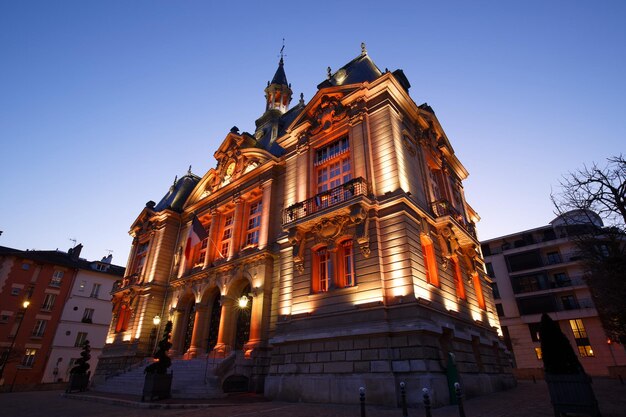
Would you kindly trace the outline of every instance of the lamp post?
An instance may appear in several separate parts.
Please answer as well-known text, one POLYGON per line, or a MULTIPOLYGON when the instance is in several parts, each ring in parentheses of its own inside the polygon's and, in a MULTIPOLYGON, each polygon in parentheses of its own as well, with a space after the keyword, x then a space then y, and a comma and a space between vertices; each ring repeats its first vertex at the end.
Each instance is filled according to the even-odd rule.
POLYGON ((154 328, 153 329, 154 336, 153 355, 156 350, 158 341, 158 330, 161 320, 160 316, 156 315, 153 319, 154 328))
POLYGON ((18 338, 20 328, 25 318, 26 310, 30 304, 30 300, 25 300, 22 304, 23 310, 24 308, 24 313, 21 319, 18 324, 16 331, 8 351, 5 351, 6 355, 5 356, 2 364, 2 368, 0 368, 0 385, 2 385, 4 381, 3 379, 3 375, 6 365, 10 358, 17 338, 18 338))

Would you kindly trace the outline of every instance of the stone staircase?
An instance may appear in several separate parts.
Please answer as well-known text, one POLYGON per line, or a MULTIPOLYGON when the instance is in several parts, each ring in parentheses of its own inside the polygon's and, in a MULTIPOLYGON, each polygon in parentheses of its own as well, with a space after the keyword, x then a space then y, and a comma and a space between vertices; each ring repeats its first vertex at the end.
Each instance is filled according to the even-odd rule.
MULTIPOLYGON (((173 398, 220 398, 224 396, 221 386, 221 378, 215 374, 223 374, 221 370, 228 361, 221 358, 210 358, 208 359, 172 359, 172 366, 167 370, 173 372, 172 387, 171 393, 173 398)), ((93 386, 92 391, 101 392, 141 396, 144 383, 144 369, 152 360, 148 358, 126 372, 118 375, 107 378, 104 382, 93 386)))

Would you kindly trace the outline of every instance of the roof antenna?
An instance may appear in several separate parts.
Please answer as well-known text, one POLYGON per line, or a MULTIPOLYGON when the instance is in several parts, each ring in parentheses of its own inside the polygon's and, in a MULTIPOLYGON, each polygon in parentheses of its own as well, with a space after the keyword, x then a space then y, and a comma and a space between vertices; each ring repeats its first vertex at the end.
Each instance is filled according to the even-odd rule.
POLYGON ((109 249, 105 249, 106 252, 108 252, 108 255, 113 255, 111 254, 115 251, 109 249))
POLYGON ((77 239, 75 238, 69 238, 69 240, 73 242, 74 246, 73 244, 73 247, 76 247, 77 241, 77 239))
POLYGON ((361 42, 361 53, 362 57, 363 55, 367 55, 367 51, 365 42, 361 42))

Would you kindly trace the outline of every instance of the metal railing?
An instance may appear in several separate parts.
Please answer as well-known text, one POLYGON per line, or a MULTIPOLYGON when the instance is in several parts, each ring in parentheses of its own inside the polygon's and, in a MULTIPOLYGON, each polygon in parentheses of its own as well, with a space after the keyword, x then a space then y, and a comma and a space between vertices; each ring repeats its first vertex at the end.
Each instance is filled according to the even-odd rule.
POLYGON ((139 275, 137 274, 134 274, 127 276, 120 280, 115 281, 111 293, 122 290, 138 283, 139 279, 139 275))
POLYGON ((433 214, 437 217, 450 216, 473 237, 477 240, 476 230, 474 224, 466 220, 465 216, 458 211, 449 201, 444 199, 441 199, 431 203, 431 207, 433 214))
POLYGON ((351 180, 330 190, 320 193, 309 199, 299 202, 288 207, 283 210, 283 219, 282 224, 284 225, 298 220, 327 208, 331 207, 351 199, 356 196, 362 195, 366 195, 368 190, 367 184, 364 178, 359 177, 351 180))

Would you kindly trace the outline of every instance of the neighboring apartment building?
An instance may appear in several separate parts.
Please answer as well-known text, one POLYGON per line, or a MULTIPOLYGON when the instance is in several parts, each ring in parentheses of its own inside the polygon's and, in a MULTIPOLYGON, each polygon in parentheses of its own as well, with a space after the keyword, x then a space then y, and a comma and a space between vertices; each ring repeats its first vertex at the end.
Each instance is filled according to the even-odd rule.
POLYGON ((432 108, 425 104, 417 105, 409 95, 410 84, 402 71, 380 71, 362 46, 361 54, 321 82, 308 104, 302 98, 290 109, 292 93, 281 58, 276 73, 265 89, 266 105, 253 133, 241 132, 234 126, 214 155, 218 165, 200 177, 190 173, 175 181, 160 203, 148 202, 131 227, 133 244, 125 278, 113 290, 113 319, 107 343, 97 367, 102 378, 152 353, 153 316, 173 321, 172 355, 182 359, 236 357, 229 368, 223 365, 218 376, 225 382, 231 377, 248 381, 247 389, 264 392, 268 397, 294 401, 353 402, 360 386, 370 387, 368 402, 394 404, 399 393, 397 381, 404 380, 410 384, 409 401, 421 401, 421 387, 431 387, 436 404, 449 402, 449 377, 455 373, 447 355, 454 352, 457 367, 471 396, 514 384, 506 355, 497 335, 498 322, 475 231, 476 214, 465 199, 462 182, 469 174, 458 159, 432 108))
MULTIPOLYGON (((64 312, 65 304, 71 294, 78 277, 87 277, 94 282, 100 282, 109 289, 114 280, 123 275, 124 268, 110 265, 110 262, 89 262, 79 257, 83 245, 79 245, 66 252, 58 251, 19 250, 0 246, 0 380, 1 390, 22 389, 43 382, 51 382, 60 378, 49 378, 46 371, 51 356, 52 348, 59 335, 60 323, 69 315, 64 312)), ((103 300, 107 299, 107 289, 102 289, 99 295, 102 299, 96 303, 94 299, 90 299, 88 303, 84 303, 83 310, 91 304, 100 311, 99 316, 103 323, 94 335, 100 338, 100 347, 104 344, 103 329, 110 318, 110 307, 105 307, 103 300)), ((73 326, 63 329, 64 334, 70 331, 70 337, 79 330, 73 326)))
POLYGON ((596 226, 602 227, 602 220, 595 214, 583 215, 577 212, 570 212, 558 217, 546 226, 484 241, 481 246, 488 274, 492 278, 495 302, 506 344, 514 354, 516 375, 521 378, 543 377, 543 365, 538 331, 541 314, 546 312, 557 322, 579 356, 580 361, 588 374, 596 376, 608 376, 611 367, 626 365, 626 353, 623 346, 609 340, 603 329, 589 289, 584 280, 584 267, 578 255, 574 239, 581 226, 591 221, 596 226))
POLYGON ((105 343, 106 336, 111 322, 111 299, 110 294, 114 284, 123 274, 123 268, 111 264, 112 256, 110 255, 99 261, 90 262, 90 269, 83 268, 78 270, 68 298, 65 303, 58 327, 54 339, 42 382, 52 382, 67 381, 69 377, 69 372, 79 358, 85 340, 89 340, 91 348, 90 370, 93 374, 96 368, 98 358, 105 343))

